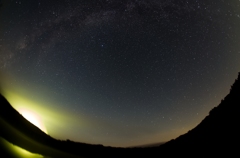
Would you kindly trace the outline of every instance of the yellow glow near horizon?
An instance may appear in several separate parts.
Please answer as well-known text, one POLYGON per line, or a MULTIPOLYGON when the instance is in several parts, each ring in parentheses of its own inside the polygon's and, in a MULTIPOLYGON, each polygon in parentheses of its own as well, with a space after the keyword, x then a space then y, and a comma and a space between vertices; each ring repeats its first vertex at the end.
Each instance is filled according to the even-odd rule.
POLYGON ((19 109, 19 113, 22 114, 23 117, 36 126, 44 132, 47 133, 47 131, 40 117, 35 113, 29 110, 25 109, 19 109))
MULTIPOLYGON (((9 86, 8 88, 4 88, 2 93, 12 106, 15 109, 21 114, 24 115, 23 110, 29 111, 34 113, 37 117, 38 118, 40 118, 40 127, 38 126, 43 132, 47 132, 47 134, 59 139, 68 139, 70 134, 66 133, 70 130, 65 130, 70 128, 68 126, 72 127, 72 124, 77 120, 79 125, 79 121, 72 114, 71 117, 67 117, 71 114, 66 113, 68 111, 64 111, 60 108, 56 110, 50 106, 54 104, 54 102, 45 101, 45 99, 37 100, 33 100, 29 99, 30 94, 17 91, 18 90, 24 89, 20 87, 15 89, 9 86)), ((29 119, 25 117, 28 120, 32 120, 30 119, 29 119)), ((83 125, 83 122, 80 123, 83 125)), ((6 83, 5 86, 7 85, 6 83)), ((14 86, 17 87, 19 86, 14 86)), ((30 117, 31 118, 31 114, 30 117)))

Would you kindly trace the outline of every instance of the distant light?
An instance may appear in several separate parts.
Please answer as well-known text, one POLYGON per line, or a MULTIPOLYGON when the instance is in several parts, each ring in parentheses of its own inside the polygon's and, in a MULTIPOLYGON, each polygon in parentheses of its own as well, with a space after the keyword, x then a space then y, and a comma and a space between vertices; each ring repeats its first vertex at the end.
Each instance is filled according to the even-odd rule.
POLYGON ((22 116, 34 125, 36 126, 44 132, 47 133, 47 131, 42 121, 41 122, 41 118, 35 113, 29 110, 24 109, 20 109, 19 111, 22 116))

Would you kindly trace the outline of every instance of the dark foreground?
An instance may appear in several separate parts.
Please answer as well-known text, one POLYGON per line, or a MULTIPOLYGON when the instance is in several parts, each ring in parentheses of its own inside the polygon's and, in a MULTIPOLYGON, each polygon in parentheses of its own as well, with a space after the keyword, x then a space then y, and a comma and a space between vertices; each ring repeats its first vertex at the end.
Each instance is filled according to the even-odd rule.
POLYGON ((7 148, 5 142, 9 142, 27 150, 33 153, 37 153, 46 157, 57 158, 74 158, 78 157, 89 158, 102 157, 107 158, 142 157, 176 157, 174 156, 183 157, 216 157, 220 156, 233 157, 239 157, 239 131, 240 95, 240 72, 238 78, 232 86, 230 92, 221 102, 218 106, 211 110, 208 116, 204 118, 200 124, 185 134, 160 146, 154 147, 123 148, 105 147, 101 145, 94 145, 70 141, 69 140, 65 141, 55 139, 44 133, 26 120, 14 109, 2 95, 0 95, 0 157, 19 157, 7 148))

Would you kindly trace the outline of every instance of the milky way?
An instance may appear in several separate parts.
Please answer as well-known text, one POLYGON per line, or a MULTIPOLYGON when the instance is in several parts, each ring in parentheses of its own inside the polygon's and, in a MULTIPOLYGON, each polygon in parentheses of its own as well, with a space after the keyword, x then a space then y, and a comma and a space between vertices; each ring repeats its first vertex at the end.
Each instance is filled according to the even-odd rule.
POLYGON ((229 92, 230 86, 235 80, 240 69, 240 48, 239 44, 240 38, 239 30, 240 26, 240 2, 236 0, 227 1, 223 0, 196 0, 192 1, 184 0, 151 0, 127 0, 115 1, 111 0, 93 1, 58 0, 58 1, 35 0, 15 1, 3 1, 0 10, 0 69, 2 76, 1 80, 5 95, 16 109, 23 107, 33 110, 41 116, 50 135, 60 139, 69 139, 89 143, 117 146, 128 146, 168 141, 186 132, 197 125, 208 113, 210 109, 218 105, 225 95, 229 92))

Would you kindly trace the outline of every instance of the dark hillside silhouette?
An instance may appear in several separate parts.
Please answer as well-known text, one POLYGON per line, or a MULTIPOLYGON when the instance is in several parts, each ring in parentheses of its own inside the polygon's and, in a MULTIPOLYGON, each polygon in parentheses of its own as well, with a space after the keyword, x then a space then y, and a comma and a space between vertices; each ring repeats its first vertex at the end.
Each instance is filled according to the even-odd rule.
POLYGON ((201 123, 187 133, 177 138, 157 147, 120 148, 106 147, 99 145, 94 145, 70 141, 71 140, 64 141, 55 139, 46 134, 30 123, 17 112, 1 94, 0 97, 0 137, 27 150, 44 155, 58 158, 61 157, 84 157, 88 158, 92 157, 132 157, 134 154, 134 157, 176 157, 174 156, 183 157, 217 157, 221 156, 232 157, 239 157, 238 147, 240 130, 239 129, 239 125, 240 87, 240 72, 238 78, 232 86, 230 92, 221 102, 217 107, 213 108, 201 123))
POLYGON ((0 96, 0 128, 1 126, 0 132, 0 136, 9 142, 10 142, 29 151, 34 153, 38 153, 51 156, 60 155, 58 154, 63 155, 71 157, 71 155, 66 154, 62 152, 57 151, 54 147, 55 146, 52 145, 57 144, 58 141, 52 138, 40 130, 40 129, 29 122, 10 105, 5 98, 1 95, 0 96))
POLYGON ((240 122, 239 115, 240 109, 239 111, 240 101, 240 72, 238 78, 232 86, 229 94, 223 99, 219 105, 211 110, 209 114, 198 126, 191 130, 187 133, 179 137, 175 140, 173 140, 163 145, 161 148, 164 148, 164 150, 174 150, 178 152, 178 154, 186 155, 191 156, 192 151, 194 153, 194 157, 198 156, 201 157, 209 157, 210 154, 215 157, 220 156, 224 156, 221 154, 227 154, 225 155, 237 157, 239 156, 238 148, 239 150, 239 145, 237 145, 239 142, 240 127, 239 129, 240 122), (188 151, 191 150, 191 153, 188 151))

